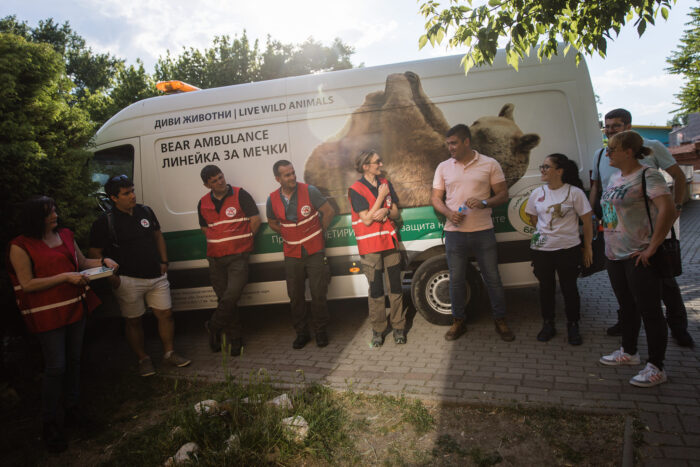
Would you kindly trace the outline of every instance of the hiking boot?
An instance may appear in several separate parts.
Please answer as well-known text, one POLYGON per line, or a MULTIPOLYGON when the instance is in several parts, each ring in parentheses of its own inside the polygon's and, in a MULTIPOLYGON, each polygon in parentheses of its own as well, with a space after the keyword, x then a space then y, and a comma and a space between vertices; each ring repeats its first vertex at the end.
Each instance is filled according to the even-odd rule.
POLYGON ((623 348, 618 349, 611 354, 602 356, 599 361, 601 363, 605 365, 612 366, 633 365, 637 365, 641 363, 641 361, 638 353, 631 355, 625 352, 623 348))
POLYGON ((645 368, 629 381, 630 384, 640 387, 652 387, 663 383, 667 381, 667 375, 664 371, 651 363, 647 363, 645 368))
POLYGON ((220 335, 220 331, 214 329, 210 321, 205 321, 204 326, 208 334, 208 339, 210 348, 212 352, 219 352, 221 349, 220 335))
POLYGON ((138 362, 138 372, 140 376, 144 377, 151 376, 156 374, 151 358, 148 356, 138 362))
POLYGON ((620 321, 618 321, 612 326, 608 328, 607 328, 606 332, 608 336, 610 336, 617 337, 622 336, 622 330, 620 321))
POLYGON ((192 361, 183 357, 177 354, 173 350, 169 356, 163 358, 163 364, 175 367, 184 367, 188 366, 192 361))
POLYGON ((382 332, 372 331, 371 347, 380 347, 383 345, 384 341, 384 335, 382 332))
POLYGON ((224 342, 222 345, 222 349, 226 350, 230 356, 240 356, 242 352, 242 348, 243 346, 241 337, 232 338, 228 339, 224 336, 224 342))
POLYGON ((60 427, 55 421, 43 422, 42 438, 48 452, 53 453, 58 453, 63 452, 67 449, 68 445, 67 441, 62 429, 60 427))
POLYGON ((496 331, 504 341, 509 342, 513 341, 515 338, 515 336, 507 325, 504 318, 500 318, 495 320, 495 327, 496 331))
POLYGON ((294 349, 302 349, 311 339, 309 335, 307 334, 298 334, 292 345, 294 349))
POLYGON ((316 342, 317 347, 318 347, 322 348, 327 346, 329 342, 327 332, 325 331, 318 331, 315 336, 316 342))
POLYGON ((405 344, 407 340, 405 330, 401 329, 394 329, 393 332, 393 336, 395 343, 395 344, 402 345, 400 344, 405 344))
POLYGON ((580 334, 578 322, 575 321, 571 321, 567 323, 568 344, 572 345, 577 346, 582 344, 582 338, 580 334))
POLYGON ((450 341, 456 340, 459 337, 466 332, 466 327, 464 323, 464 319, 454 318, 453 324, 444 336, 445 340, 450 341))
POLYGON ((552 339, 556 334, 556 332, 553 321, 545 320, 541 329, 537 336, 537 340, 541 342, 546 342, 552 339))
POLYGON ((677 332, 672 331, 672 336, 673 338, 679 346, 683 347, 694 348, 694 341, 692 337, 686 329, 681 331, 677 332))

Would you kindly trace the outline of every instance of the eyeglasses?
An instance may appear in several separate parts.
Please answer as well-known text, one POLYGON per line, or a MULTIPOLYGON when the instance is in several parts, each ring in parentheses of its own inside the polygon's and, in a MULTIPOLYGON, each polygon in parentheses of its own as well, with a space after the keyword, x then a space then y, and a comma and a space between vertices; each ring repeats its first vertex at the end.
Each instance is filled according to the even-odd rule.
POLYGON ((545 164, 539 166, 540 171, 545 171, 551 168, 552 168, 552 166, 545 164))
POLYGON ((382 159, 380 158, 379 157, 376 161, 368 163, 370 164, 368 165, 378 165, 382 163, 382 159))
POLYGON ((611 153, 617 149, 617 147, 613 146, 608 146, 606 150, 606 153, 611 153))
POLYGON ((606 130, 617 129, 625 127, 623 123, 614 123, 616 124, 609 125, 605 125, 604 128, 606 130))

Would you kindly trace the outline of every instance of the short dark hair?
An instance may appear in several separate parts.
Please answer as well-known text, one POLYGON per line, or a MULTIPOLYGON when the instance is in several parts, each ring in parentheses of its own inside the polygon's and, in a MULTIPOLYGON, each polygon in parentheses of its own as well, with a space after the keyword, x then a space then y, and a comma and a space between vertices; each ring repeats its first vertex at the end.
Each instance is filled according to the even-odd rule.
POLYGON ((216 165, 210 164, 202 168, 200 174, 202 181, 206 184, 210 178, 217 176, 220 173, 222 173, 221 169, 216 165))
POLYGON ((113 196, 118 197, 120 192, 121 188, 130 188, 134 186, 133 182, 129 178, 127 175, 119 175, 113 177, 109 179, 105 185, 105 192, 109 197, 113 196))
POLYGON ((293 165, 290 161, 286 160, 278 160, 273 166, 273 173, 275 177, 279 176, 279 168, 283 166, 293 165))
POLYGON ((24 236, 40 239, 42 238, 45 230, 45 220, 56 205, 54 199, 47 196, 34 196, 21 204, 21 232, 24 236))
POLYGON ((467 139, 471 139, 471 134, 468 126, 464 124, 457 124, 451 128, 447 131, 445 136, 449 138, 454 135, 458 137, 461 141, 465 141, 467 139))
POLYGON ((626 125, 630 125, 632 120, 631 113, 625 109, 621 108, 617 108, 619 109, 614 109, 605 114, 605 119, 615 119, 615 118, 619 119, 626 125))

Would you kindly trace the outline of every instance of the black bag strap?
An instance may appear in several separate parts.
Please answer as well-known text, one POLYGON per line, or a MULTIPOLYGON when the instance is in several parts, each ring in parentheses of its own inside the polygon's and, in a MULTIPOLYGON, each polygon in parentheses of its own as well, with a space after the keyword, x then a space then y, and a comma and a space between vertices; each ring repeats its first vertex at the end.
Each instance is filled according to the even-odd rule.
POLYGON ((602 183, 600 171, 600 164, 602 157, 603 152, 608 148, 604 147, 600 149, 597 160, 596 166, 598 170, 599 182, 601 185, 600 191, 602 192, 603 186, 602 188, 602 183))
MULTIPOLYGON (((649 167, 643 168, 642 177, 642 193, 644 198, 646 210, 651 228, 651 233, 653 236, 654 228, 650 213, 649 201, 648 197, 646 193, 646 178, 645 174, 649 167)), ((672 239, 676 241, 676 236, 674 227, 672 225, 671 229, 672 239)))

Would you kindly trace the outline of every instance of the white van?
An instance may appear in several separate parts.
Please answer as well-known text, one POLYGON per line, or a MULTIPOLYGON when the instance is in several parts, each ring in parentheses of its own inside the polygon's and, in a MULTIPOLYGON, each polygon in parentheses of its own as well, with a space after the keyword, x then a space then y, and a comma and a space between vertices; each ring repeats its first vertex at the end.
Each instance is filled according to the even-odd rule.
MULTIPOLYGON (((104 183, 109 177, 124 173, 134 180, 138 202, 150 205, 158 216, 168 247, 174 310, 214 308, 217 300, 209 282, 205 239, 199 227, 196 209, 198 200, 207 192, 199 176, 202 166, 212 163, 220 166, 230 184, 243 187, 254 197, 265 223, 265 203, 269 193, 278 188, 271 169, 275 161, 286 158, 294 164, 299 180, 317 186, 340 211, 326 234, 326 251, 332 273, 328 299, 367 296, 367 281, 360 271, 358 251, 350 223, 347 189, 360 176, 352 170, 352 160, 362 149, 376 149, 382 157, 388 178, 396 188, 402 210, 400 236, 405 262, 405 284, 410 281, 414 306, 430 323, 451 324, 448 278, 442 231, 444 219, 436 214, 429 202, 434 168, 449 156, 444 144, 445 130, 458 123, 470 124, 473 147, 500 161, 508 180, 510 202, 492 210, 499 250, 500 270, 505 287, 536 285, 530 264, 529 240, 532 229, 523 208, 530 192, 540 184, 538 167, 549 153, 560 152, 577 161, 587 184, 591 156, 602 143, 593 91, 585 62, 577 67, 572 54, 540 63, 536 58, 525 59, 518 72, 507 66, 501 51, 492 67, 473 69, 465 76, 457 56, 303 76, 155 97, 132 104, 110 119, 97 133, 93 179, 104 183)), ((264 223, 256 237, 255 252, 251 257, 250 280, 239 304, 250 305, 288 302, 283 267, 282 239, 264 223)), ((475 267, 468 273, 468 308, 476 307, 482 283, 475 267)))

